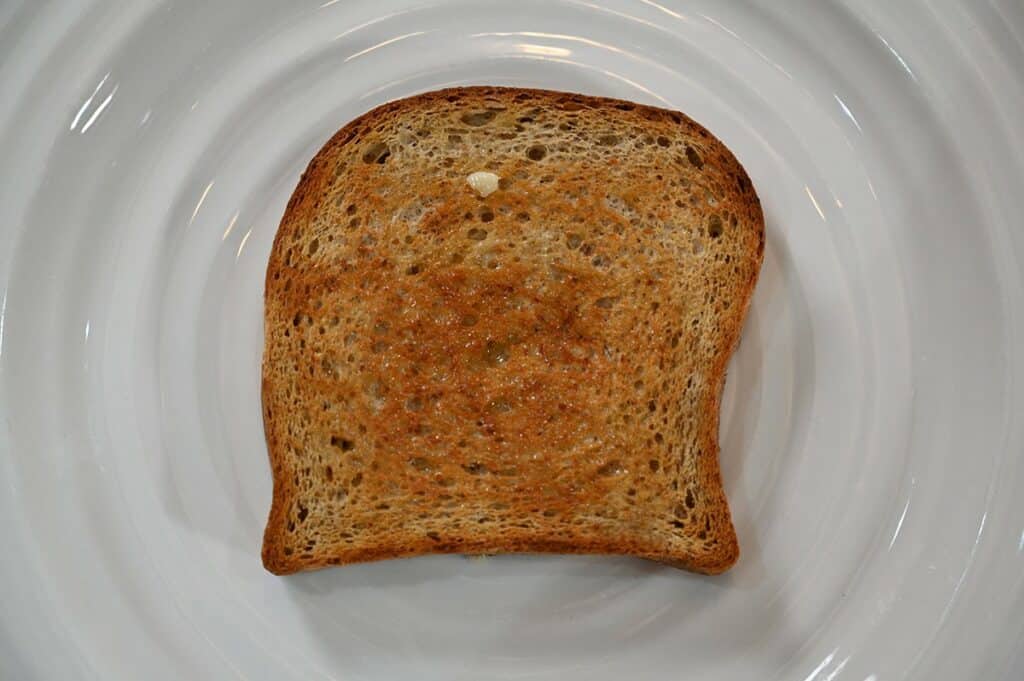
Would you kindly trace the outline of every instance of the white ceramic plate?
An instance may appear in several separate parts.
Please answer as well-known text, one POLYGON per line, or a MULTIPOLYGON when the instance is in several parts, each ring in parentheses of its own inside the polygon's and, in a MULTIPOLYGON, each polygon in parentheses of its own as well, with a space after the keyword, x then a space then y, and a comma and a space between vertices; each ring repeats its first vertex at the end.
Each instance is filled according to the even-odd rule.
POLYGON ((151 2, 7 2, 0 9, 0 677, 6 679, 654 679, 844 681, 1016 679, 1024 677, 1024 160, 1024 6, 1017 0, 790 2, 516 0, 501 2, 394 0, 151 2), (263 274, 276 224, 304 163, 339 126, 387 99, 468 82, 526 85, 624 97, 684 110, 733 148, 756 183, 768 221, 768 253, 742 344, 730 368, 721 433, 723 468, 744 555, 731 574, 707 579, 632 560, 594 557, 429 558, 365 565, 279 579, 263 571, 257 554, 271 489, 258 400, 263 274))

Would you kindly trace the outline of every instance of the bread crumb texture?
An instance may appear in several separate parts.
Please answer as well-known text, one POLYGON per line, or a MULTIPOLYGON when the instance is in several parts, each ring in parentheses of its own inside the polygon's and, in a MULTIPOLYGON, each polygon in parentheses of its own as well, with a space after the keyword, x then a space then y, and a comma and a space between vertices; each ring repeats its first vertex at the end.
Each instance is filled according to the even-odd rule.
POLYGON ((275 240, 267 272, 262 398, 275 493, 262 549, 265 567, 276 574, 370 560, 440 552, 483 554, 538 552, 630 554, 709 574, 724 571, 738 558, 738 547, 719 473, 717 436, 720 392, 764 254, 764 227, 760 204, 746 172, 720 141, 683 114, 622 101, 556 92, 491 87, 471 87, 439 91, 386 104, 353 121, 334 136, 310 163, 288 205, 275 240), (475 171, 501 177, 497 191, 483 197, 466 183, 475 171))

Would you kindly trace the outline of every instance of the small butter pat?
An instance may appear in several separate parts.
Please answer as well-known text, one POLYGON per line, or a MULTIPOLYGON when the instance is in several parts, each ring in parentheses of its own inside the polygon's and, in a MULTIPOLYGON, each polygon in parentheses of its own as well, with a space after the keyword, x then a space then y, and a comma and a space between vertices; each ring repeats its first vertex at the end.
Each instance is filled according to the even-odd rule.
POLYGON ((495 173, 479 171, 470 174, 467 178, 468 183, 480 196, 485 198, 496 191, 499 185, 499 178, 495 173))

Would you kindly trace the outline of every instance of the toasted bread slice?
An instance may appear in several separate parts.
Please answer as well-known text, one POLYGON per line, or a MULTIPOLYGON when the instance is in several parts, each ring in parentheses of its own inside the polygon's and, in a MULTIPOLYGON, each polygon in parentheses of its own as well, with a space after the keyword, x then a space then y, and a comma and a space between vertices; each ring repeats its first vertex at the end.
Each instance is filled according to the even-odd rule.
POLYGON ((523 552, 630 554, 705 573, 720 573, 737 561, 738 546, 719 472, 717 429, 726 364, 736 344, 763 257, 764 230, 761 206, 746 172, 711 133, 680 113, 616 100, 546 91, 468 86, 387 103, 346 125, 315 155, 292 196, 275 239, 266 278, 263 408, 273 479, 273 501, 263 543, 263 564, 275 574, 356 562, 440 552, 488 553, 523 552))

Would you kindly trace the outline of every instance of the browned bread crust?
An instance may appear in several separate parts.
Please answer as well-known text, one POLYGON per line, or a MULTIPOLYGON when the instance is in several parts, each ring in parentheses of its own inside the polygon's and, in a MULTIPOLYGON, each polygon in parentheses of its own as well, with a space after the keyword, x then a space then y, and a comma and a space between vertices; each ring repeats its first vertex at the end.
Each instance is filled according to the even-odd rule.
POLYGON ((484 553, 535 552, 630 554, 713 575, 735 564, 739 551, 718 466, 718 417, 727 361, 735 347, 764 254, 764 225, 760 204, 748 176, 727 148, 705 129, 681 113, 611 99, 517 88, 467 87, 433 92, 385 104, 347 124, 321 149, 303 174, 279 226, 267 270, 262 398, 274 496, 263 543, 263 563, 275 574, 356 562, 440 552, 484 553), (474 171, 491 171, 501 178, 499 190, 483 198, 466 181, 474 171))

